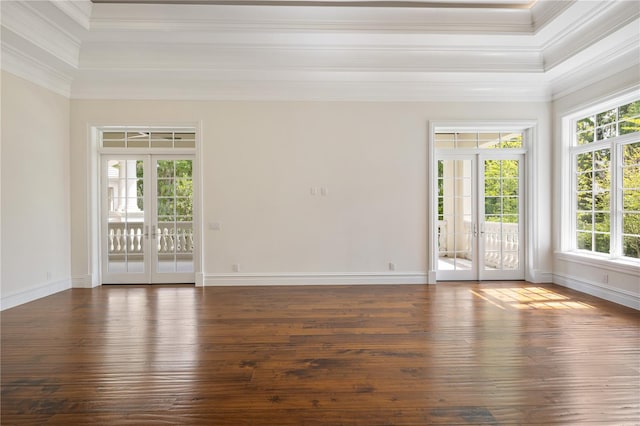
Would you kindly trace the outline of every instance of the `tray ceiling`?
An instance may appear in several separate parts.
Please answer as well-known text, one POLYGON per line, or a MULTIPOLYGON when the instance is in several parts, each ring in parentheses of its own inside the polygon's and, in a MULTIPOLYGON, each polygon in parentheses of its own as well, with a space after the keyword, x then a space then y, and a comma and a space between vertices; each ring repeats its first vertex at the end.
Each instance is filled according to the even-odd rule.
POLYGON ((378 1, 372 0, 181 0, 90 0, 94 3, 145 4, 170 4, 193 5, 279 5, 296 6, 369 7, 417 7, 432 8, 503 9, 530 9, 537 0, 506 0, 484 1, 456 0, 382 0, 378 1))
POLYGON ((244 1, 162 1, 86 0, 68 1, 46 0, 1 2, 3 68, 75 98, 345 100, 445 101, 549 101, 640 63, 640 2, 629 1, 499 0, 481 2, 448 0, 405 2, 383 1, 372 7, 368 1, 244 1))

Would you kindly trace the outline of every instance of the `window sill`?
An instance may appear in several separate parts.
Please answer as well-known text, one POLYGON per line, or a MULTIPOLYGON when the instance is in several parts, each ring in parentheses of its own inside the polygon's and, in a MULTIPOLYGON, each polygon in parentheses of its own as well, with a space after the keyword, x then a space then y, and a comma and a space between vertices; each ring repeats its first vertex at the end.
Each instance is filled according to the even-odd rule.
POLYGON ((614 272, 618 272, 630 274, 640 277, 640 262, 630 260, 616 259, 612 259, 601 256, 578 252, 556 252, 556 258, 562 260, 594 267, 598 267, 604 269, 614 272))

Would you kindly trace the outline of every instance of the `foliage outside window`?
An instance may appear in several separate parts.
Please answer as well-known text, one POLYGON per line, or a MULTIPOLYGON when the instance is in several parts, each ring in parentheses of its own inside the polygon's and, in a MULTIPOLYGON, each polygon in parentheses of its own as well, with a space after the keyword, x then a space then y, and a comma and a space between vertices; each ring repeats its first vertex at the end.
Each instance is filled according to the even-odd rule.
MULTIPOLYGON (((193 219, 193 199, 192 160, 161 160, 157 162, 157 210, 158 220, 160 223, 169 222, 191 222, 193 219)), ((142 199, 143 201, 143 161, 137 161, 137 177, 138 207, 143 210, 142 199)))
POLYGON ((519 175, 518 160, 484 160, 484 183, 485 187, 484 191, 485 201, 485 222, 491 222, 514 223, 519 223, 519 175))
MULTIPOLYGON (((518 223, 519 184, 518 175, 518 160, 486 160, 484 176, 485 180, 485 221, 492 222, 518 223)), ((437 149, 523 149, 523 132, 439 132, 435 133, 435 144, 437 149)), ((444 161, 438 161, 438 220, 444 220, 444 161)))
POLYGON ((575 123, 575 143, 572 149, 575 185, 574 201, 575 217, 575 247, 579 250, 612 255, 610 256, 640 259, 640 100, 578 119, 575 123))

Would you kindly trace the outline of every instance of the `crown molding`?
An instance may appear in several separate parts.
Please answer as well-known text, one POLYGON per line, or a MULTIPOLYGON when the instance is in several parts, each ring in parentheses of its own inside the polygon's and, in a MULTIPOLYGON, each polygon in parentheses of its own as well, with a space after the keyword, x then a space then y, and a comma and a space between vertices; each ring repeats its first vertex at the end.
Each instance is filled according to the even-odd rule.
POLYGON ((534 32, 537 32, 541 30, 548 24, 552 22, 577 0, 566 0, 562 1, 550 0, 537 0, 531 8, 532 21, 534 32))
POLYGON ((575 63, 563 70, 559 70, 549 74, 549 78, 552 89, 552 99, 559 99, 569 94, 588 87, 598 82, 614 75, 623 70, 634 67, 640 70, 640 56, 638 52, 638 46, 640 43, 640 33, 619 42, 615 48, 608 49, 606 54, 600 54, 595 58, 577 58, 575 63))
POLYGON ((426 8, 362 7, 185 5, 173 4, 93 4, 88 0, 2 1, 2 68, 72 98, 137 99, 437 101, 550 101, 638 63, 640 4, 634 1, 540 0, 529 8, 426 8))
POLYGON ((354 73, 350 76, 343 74, 336 76, 334 72, 320 73, 310 76, 306 73, 289 73, 285 78, 278 72, 273 74, 274 79, 266 79, 271 76, 229 71, 228 73, 212 75, 194 72, 186 76, 178 77, 161 73, 119 73, 115 79, 113 74, 101 79, 99 75, 84 76, 75 81, 72 87, 72 98, 77 99, 216 100, 245 100, 352 101, 384 101, 421 102, 440 101, 545 102, 550 100, 551 90, 545 82, 537 77, 499 73, 488 75, 474 74, 472 78, 466 73, 459 74, 443 73, 435 75, 428 73, 419 78, 409 76, 403 79, 404 73, 382 73, 387 78, 381 78, 380 73, 354 73))
POLYGON ((163 4, 159 5, 137 4, 94 4, 91 25, 92 31, 148 31, 213 33, 223 31, 274 32, 328 32, 355 33, 359 32, 376 33, 450 33, 473 34, 531 34, 533 30, 529 9, 454 9, 346 7, 335 8, 327 7, 303 7, 287 6, 271 7, 267 6, 187 5, 163 4))
POLYGON ((68 1, 53 1, 52 4, 61 10, 66 15, 72 19, 83 28, 86 30, 90 29, 92 6, 93 4, 91 0, 74 0, 68 1))
POLYGON ((153 72, 164 70, 174 72, 237 70, 325 71, 342 72, 356 71, 361 72, 387 72, 394 71, 419 72, 543 72, 543 64, 540 52, 535 49, 497 48, 493 47, 472 49, 465 46, 443 48, 439 47, 397 45, 392 46, 328 45, 319 46, 315 45, 245 45, 241 46, 223 45, 196 45, 176 43, 169 46, 150 43, 130 43, 125 46, 118 43, 96 45, 88 44, 81 55, 81 73, 89 73, 99 70, 153 72))
POLYGON ((41 86, 68 98, 71 97, 72 76, 62 73, 45 63, 39 61, 32 56, 24 54, 21 50, 18 50, 8 45, 3 44, 1 51, 1 61, 0 68, 3 70, 41 86))
POLYGON ((545 61, 545 70, 550 70, 568 60, 579 53, 591 48, 597 43, 624 28, 634 21, 636 22, 634 32, 638 35, 638 27, 637 22, 640 16, 640 4, 633 1, 624 1, 622 2, 585 2, 579 3, 580 10, 576 7, 567 10, 572 14, 573 24, 565 27, 559 32, 555 32, 552 37, 542 45, 542 49, 545 61), (575 19, 575 14, 581 14, 581 19, 575 19))
POLYGON ((2 3, 1 26, 47 54, 72 67, 78 67, 81 40, 64 27, 58 23, 50 12, 51 2, 9 1, 2 3))
POLYGON ((498 8, 517 9, 530 8, 536 0, 496 0, 475 2, 467 0, 387 0, 383 1, 367 0, 91 0, 95 3, 108 3, 112 4, 119 3, 158 4, 207 5, 273 5, 320 6, 332 6, 337 7, 344 6, 355 7, 370 7, 374 6, 381 7, 393 7, 397 8, 404 7, 455 8, 453 7, 466 8, 498 8))

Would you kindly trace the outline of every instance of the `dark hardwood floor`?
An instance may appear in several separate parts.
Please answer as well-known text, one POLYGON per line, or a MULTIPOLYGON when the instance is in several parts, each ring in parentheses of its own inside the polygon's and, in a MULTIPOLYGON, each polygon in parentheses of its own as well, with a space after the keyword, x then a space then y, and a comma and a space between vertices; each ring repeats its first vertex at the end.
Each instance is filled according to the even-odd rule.
POLYGON ((640 424, 640 312, 555 286, 513 282, 505 283, 443 283, 436 285, 263 287, 105 286, 94 289, 72 289, 1 313, 1 424, 86 424, 327 425, 532 424, 581 425, 640 424))

